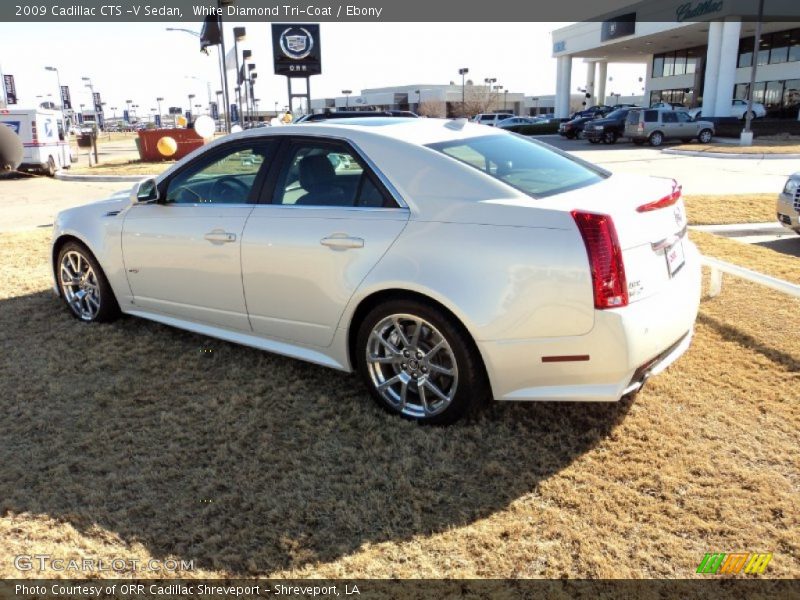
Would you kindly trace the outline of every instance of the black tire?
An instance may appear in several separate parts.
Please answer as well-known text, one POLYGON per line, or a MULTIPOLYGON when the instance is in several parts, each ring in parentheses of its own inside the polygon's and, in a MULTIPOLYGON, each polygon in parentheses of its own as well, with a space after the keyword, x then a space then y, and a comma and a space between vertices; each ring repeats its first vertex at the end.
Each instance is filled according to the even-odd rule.
POLYGON ((656 131, 651 134, 648 139, 649 144, 654 147, 662 146, 664 138, 661 132, 656 131))
POLYGON ((576 138, 576 134, 573 132, 567 132, 565 135, 566 138, 572 140, 576 138))
POLYGON ((698 141, 703 144, 707 144, 711 142, 713 138, 713 132, 707 128, 700 131, 698 135, 698 141))
POLYGON ((49 156, 47 164, 45 171, 46 175, 50 177, 54 177, 56 172, 56 165, 53 157, 49 156))
POLYGON ((588 141, 592 144, 596 144, 600 143, 600 140, 596 139, 588 139, 588 141))
MULTIPOLYGON (((489 397, 489 387, 483 363, 472 340, 460 324, 440 309, 413 299, 388 301, 372 309, 358 326, 354 362, 359 375, 375 401, 388 412, 419 423, 443 425, 453 423, 474 410, 489 397), (411 350, 410 358, 402 358, 402 354, 394 354, 401 363, 391 364, 368 363, 367 354, 372 351, 368 344, 373 343, 380 349, 386 348, 377 343, 372 331, 395 315, 409 315, 400 320, 413 324, 412 319, 420 319, 435 329, 427 329, 433 341, 440 335, 448 344, 435 355, 440 358, 415 358, 413 346, 405 346, 395 333, 396 329, 389 326, 385 340, 389 340, 400 353, 405 347, 411 350), (442 385, 440 391, 452 392, 452 398, 440 412, 427 416, 419 414, 423 405, 416 382, 424 377, 435 385, 442 385), (377 388, 377 380, 382 377, 386 381, 393 378, 415 378, 407 381, 407 403, 399 407, 384 396, 377 388), (438 360, 456 374, 455 388, 441 384, 453 378, 446 375, 433 375, 433 366, 428 370, 424 365, 431 365, 438 360), (428 375, 419 375, 422 370, 428 375), (455 365, 449 365, 453 358, 455 365)), ((432 341, 426 342, 426 328, 424 323, 418 348, 429 351, 432 341)), ((424 386, 423 396, 430 395, 435 410, 437 397, 424 386)), ((405 328, 407 340, 413 341, 413 329, 405 328)), ((394 393, 390 385, 386 395, 394 393)), ((399 381, 393 385, 403 385, 399 381)), ((392 352, 387 349, 383 353, 392 352)))
POLYGON ((617 132, 612 131, 604 132, 603 139, 603 143, 606 144, 612 145, 616 143, 618 138, 617 132))
POLYGON ((120 309, 112 289, 99 263, 89 249, 81 243, 73 241, 68 241, 60 249, 56 260, 55 271, 60 294, 70 313, 76 318, 85 322, 111 322, 120 316, 120 309), (91 296, 98 296, 98 305, 95 314, 89 316, 79 313, 77 308, 69 302, 67 287, 72 288, 76 286, 64 284, 65 273, 61 270, 64 257, 70 253, 78 253, 89 265, 94 275, 97 292, 91 296))

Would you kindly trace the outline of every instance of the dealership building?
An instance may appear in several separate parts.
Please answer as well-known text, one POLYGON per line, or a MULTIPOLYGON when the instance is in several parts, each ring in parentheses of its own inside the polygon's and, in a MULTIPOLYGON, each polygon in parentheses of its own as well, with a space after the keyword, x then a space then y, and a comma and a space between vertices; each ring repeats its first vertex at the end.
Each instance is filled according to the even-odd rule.
POLYGON ((729 117, 734 99, 747 99, 753 62, 757 65, 752 101, 764 104, 768 117, 798 119, 800 108, 800 0, 767 0, 762 24, 761 43, 755 48, 755 13, 759 3, 755 0, 647 0, 615 12, 602 20, 578 22, 552 32, 553 55, 557 60, 557 77, 555 107, 556 116, 565 117, 570 113, 571 79, 574 59, 582 59, 586 73, 585 85, 587 104, 600 103, 614 104, 606 97, 608 63, 640 63, 646 65, 646 76, 643 82, 644 103, 650 105, 661 100, 700 108, 704 117, 729 117))

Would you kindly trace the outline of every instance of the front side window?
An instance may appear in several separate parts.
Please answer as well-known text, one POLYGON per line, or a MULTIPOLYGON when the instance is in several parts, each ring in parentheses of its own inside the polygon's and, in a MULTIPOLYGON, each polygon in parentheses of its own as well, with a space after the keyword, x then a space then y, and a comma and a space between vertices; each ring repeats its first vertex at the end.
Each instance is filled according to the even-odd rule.
POLYGON ((603 172, 573 159, 564 154, 548 149, 541 144, 518 135, 491 135, 430 144, 429 147, 498 179, 534 197, 544 197, 572 189, 588 186, 601 180, 604 176, 603 172))
POLYGON ((169 181, 165 196, 165 203, 172 204, 240 204, 254 202, 254 184, 261 170, 268 167, 272 145, 267 142, 245 146, 241 145, 214 153, 205 159, 201 159, 195 164, 191 165, 169 181))
POLYGON ((677 123, 678 119, 676 113, 672 112, 666 112, 662 113, 662 122, 665 123, 677 123))
POLYGON ((689 114, 685 112, 677 112, 676 115, 679 122, 691 122, 692 120, 689 114))
POLYGON ((381 189, 375 178, 349 148, 343 144, 335 143, 308 142, 295 144, 291 147, 289 159, 283 168, 276 185, 273 203, 285 205, 345 207, 392 208, 397 206, 393 199, 381 189))

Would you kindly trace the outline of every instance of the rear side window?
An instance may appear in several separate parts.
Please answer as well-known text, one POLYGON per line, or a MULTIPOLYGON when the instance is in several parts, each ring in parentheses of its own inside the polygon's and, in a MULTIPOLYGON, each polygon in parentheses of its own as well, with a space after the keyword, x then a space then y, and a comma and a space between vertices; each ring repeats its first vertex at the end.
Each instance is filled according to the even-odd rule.
POLYGON ((652 110, 644 111, 644 121, 650 123, 654 123, 658 122, 658 111, 652 110))
POLYGON ((563 153, 554 151, 535 141, 516 135, 493 135, 476 137, 432 144, 429 147, 498 179, 534 197, 543 197, 590 185, 601 180, 606 176, 604 172, 574 159, 563 153))

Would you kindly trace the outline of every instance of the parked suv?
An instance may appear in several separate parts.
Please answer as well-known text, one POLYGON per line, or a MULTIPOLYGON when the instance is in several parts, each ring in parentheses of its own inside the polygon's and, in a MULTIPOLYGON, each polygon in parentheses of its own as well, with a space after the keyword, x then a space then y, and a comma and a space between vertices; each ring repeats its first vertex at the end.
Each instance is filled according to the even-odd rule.
POLYGON ((614 144, 621 137, 625 135, 624 131, 627 117, 631 110, 628 106, 613 111, 605 116, 584 125, 584 133, 586 138, 592 143, 596 144, 601 141, 607 144, 614 144))
POLYGON ((486 125, 495 126, 501 121, 511 118, 515 116, 513 113, 504 112, 502 113, 481 113, 475 116, 472 120, 474 122, 486 125))
POLYGON ((777 200, 777 217, 779 222, 785 227, 791 229, 800 235, 800 172, 797 172, 790 176, 777 200))
POLYGON ((714 133, 714 124, 708 121, 694 121, 685 110, 646 109, 634 110, 630 111, 626 119, 624 136, 631 138, 634 144, 641 145, 648 141, 651 146, 660 146, 666 139, 679 139, 687 143, 695 138, 702 143, 708 143, 712 140, 714 133))

